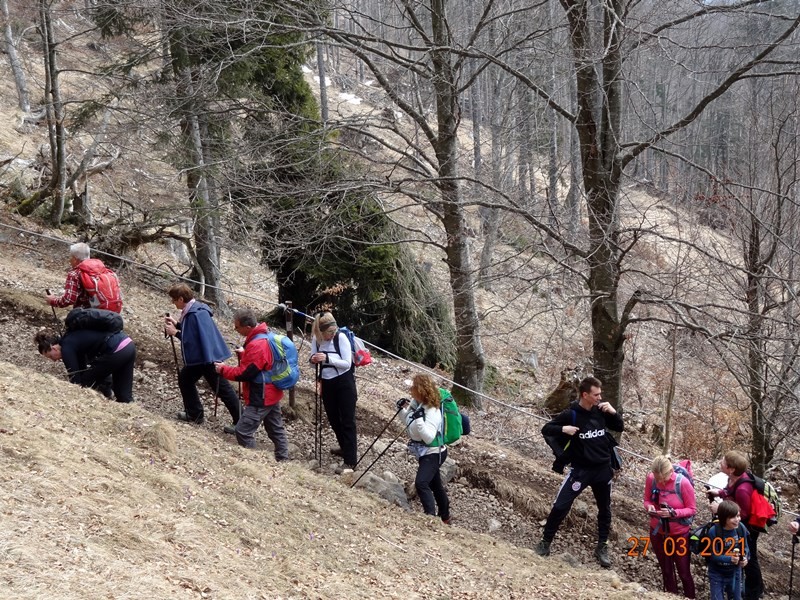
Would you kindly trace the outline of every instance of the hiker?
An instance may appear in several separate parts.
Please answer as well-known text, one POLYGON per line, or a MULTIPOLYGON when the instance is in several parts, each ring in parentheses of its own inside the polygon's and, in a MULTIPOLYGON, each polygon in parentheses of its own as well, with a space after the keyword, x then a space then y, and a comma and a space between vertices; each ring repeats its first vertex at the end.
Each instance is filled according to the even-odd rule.
POLYGON ((662 574, 664 591, 679 595, 675 573, 676 569, 682 584, 684 598, 695 598, 695 587, 691 572, 691 554, 688 549, 691 530, 691 519, 696 513, 695 491, 691 480, 676 472, 669 458, 663 455, 655 458, 652 463, 651 470, 646 479, 644 491, 644 507, 650 518, 650 543, 656 555, 662 574))
POLYGON ((419 464, 415 480, 415 486, 425 514, 438 517, 447 525, 450 521, 449 500, 440 473, 440 466, 447 458, 447 447, 442 440, 443 418, 441 408, 441 393, 431 377, 423 374, 416 374, 413 379, 410 391, 413 401, 406 398, 400 399, 397 403, 401 419, 406 425, 410 440, 408 446, 409 452, 417 458, 419 464))
POLYGON ((176 308, 182 311, 177 322, 169 315, 164 318, 164 330, 167 335, 174 336, 180 340, 184 365, 177 376, 185 410, 177 413, 176 418, 182 421, 198 424, 204 423, 204 409, 195 384, 203 376, 210 387, 226 406, 233 420, 233 426, 225 426, 224 431, 233 434, 240 415, 240 404, 236 393, 228 381, 218 375, 213 363, 225 360, 231 356, 231 352, 213 320, 213 314, 209 306, 195 299, 193 291, 185 284, 175 284, 167 292, 176 308))
POLYGON ((541 556, 549 556, 551 543, 560 525, 569 512, 574 501, 585 488, 591 487, 598 509, 598 540, 594 555, 602 567, 610 568, 611 562, 608 550, 608 539, 611 523, 611 503, 612 463, 613 447, 617 444, 606 430, 622 432, 624 427, 622 418, 610 403, 602 401, 601 382, 593 377, 585 377, 578 386, 579 400, 546 424, 542 430, 545 435, 555 435, 562 433, 572 437, 570 448, 571 468, 559 490, 545 525, 542 538, 534 550, 541 556), (575 419, 573 426, 573 410, 575 419))
POLYGON ((46 298, 49 305, 54 307, 97 308, 121 312, 122 304, 118 280, 116 274, 105 266, 101 259, 90 259, 90 247, 84 243, 77 243, 70 246, 70 269, 67 274, 63 294, 59 296, 47 293, 46 298), (86 281, 91 282, 92 290, 87 290, 86 281))
POLYGON ((129 403, 133 401, 132 387, 136 348, 130 337, 122 331, 112 333, 87 329, 67 331, 63 336, 48 330, 39 331, 34 339, 40 354, 55 362, 62 360, 67 370, 70 382, 84 387, 96 389, 110 399, 112 391, 116 402, 129 403), (107 383, 109 375, 111 379, 111 385, 109 390, 107 383))
POLYGON ((357 461, 357 438, 355 414, 357 395, 351 346, 345 334, 339 331, 336 321, 330 312, 322 312, 315 317, 312 329, 313 335, 311 346, 310 362, 320 367, 318 385, 327 417, 336 437, 339 447, 331 449, 331 454, 341 456, 344 463, 335 469, 338 475, 347 469, 354 469, 357 461), (338 342, 333 340, 338 336, 338 342))
POLYGON ((728 483, 726 487, 720 490, 711 489, 710 494, 718 496, 724 499, 731 499, 735 501, 741 513, 741 519, 744 523, 749 535, 748 543, 750 552, 750 558, 744 569, 745 584, 743 596, 744 600, 756 600, 762 596, 764 591, 763 582, 757 555, 757 545, 759 532, 746 524, 751 512, 751 498, 754 488, 754 482, 746 473, 749 467, 749 462, 746 456, 738 451, 732 450, 725 453, 720 463, 720 470, 728 476, 728 483))
POLYGON ((239 334, 245 337, 243 348, 237 348, 236 352, 239 356, 239 366, 228 366, 219 361, 214 363, 215 371, 226 379, 243 382, 243 400, 245 408, 235 427, 236 440, 240 445, 249 448, 256 448, 255 435, 262 422, 269 438, 273 442, 276 462, 289 460, 288 445, 280 404, 284 392, 265 380, 265 372, 272 368, 274 360, 269 341, 266 336, 268 329, 267 324, 258 322, 252 310, 246 309, 235 310, 233 318, 234 328, 239 334))
POLYGON ((743 600, 742 590, 746 590, 746 584, 743 580, 742 573, 742 567, 747 568, 751 552, 748 543, 748 530, 741 521, 740 508, 736 503, 730 500, 725 500, 717 507, 717 516, 720 521, 711 527, 708 534, 711 541, 704 552, 708 559, 708 574, 710 593, 710 600, 743 600), (717 538, 721 538, 722 543, 715 543, 717 538))

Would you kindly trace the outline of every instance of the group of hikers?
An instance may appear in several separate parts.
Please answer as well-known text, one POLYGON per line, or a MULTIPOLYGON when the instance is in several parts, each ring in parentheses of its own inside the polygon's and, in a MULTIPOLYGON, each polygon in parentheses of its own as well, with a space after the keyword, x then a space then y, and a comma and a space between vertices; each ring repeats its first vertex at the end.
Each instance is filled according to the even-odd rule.
MULTIPOLYGON (((185 410, 176 413, 177 420, 195 424, 204 423, 204 409, 196 385, 202 377, 229 411, 233 423, 224 427, 244 447, 255 448, 255 434, 263 422, 277 461, 289 460, 289 448, 280 403, 284 393, 266 377, 276 359, 266 323, 259 322, 251 309, 235 310, 232 326, 245 341, 236 350, 237 366, 224 364, 233 355, 214 321, 211 307, 196 299, 190 286, 180 283, 168 288, 169 298, 180 314, 176 319, 168 313, 163 318, 164 334, 180 341, 183 363, 177 378, 185 410), (241 382, 241 401, 229 381, 241 382)), ((569 442, 553 467, 560 473, 568 463, 571 467, 557 493, 535 553, 549 557, 555 535, 582 490, 591 488, 598 508, 595 558, 604 569, 612 565, 608 542, 612 519, 611 493, 616 457, 614 437, 608 432, 624 432, 623 418, 602 396, 602 383, 594 377, 587 377, 578 384, 578 399, 542 427, 544 436, 561 436, 569 442)), ((722 488, 708 490, 709 506, 715 522, 707 532, 708 538, 722 540, 707 547, 708 577, 712 600, 752 600, 764 595, 757 550, 759 530, 749 524, 755 480, 748 470, 748 459, 737 450, 725 453, 719 467, 728 480, 722 488)), ((678 579, 685 598, 696 598, 690 566, 691 521, 697 512, 694 483, 664 455, 653 460, 645 485, 643 505, 649 520, 649 542, 662 572, 664 591, 679 595, 678 579)), ((63 360, 71 382, 95 389, 119 402, 131 402, 136 347, 120 327, 68 328, 65 333, 42 330, 34 337, 39 353, 54 361, 63 360)), ((329 311, 314 316, 310 358, 319 395, 338 444, 329 451, 342 460, 336 473, 357 467, 355 356, 350 342, 329 311)), ((445 393, 428 374, 414 375, 409 399, 401 398, 396 407, 410 439, 409 450, 419 461, 414 485, 425 513, 450 523, 450 504, 439 466, 447 459, 447 446, 444 442, 442 401, 445 393)), ((70 266, 62 296, 46 294, 49 305, 96 311, 98 320, 108 319, 107 312, 121 312, 122 303, 115 275, 96 259, 91 259, 88 245, 80 243, 70 246, 70 266)), ((798 535, 800 517, 789 525, 790 533, 798 535)))
MULTIPOLYGON (((697 597, 691 570, 691 556, 694 552, 706 559, 711 600, 754 600, 763 597, 764 587, 758 557, 758 538, 765 529, 758 519, 764 510, 774 511, 758 490, 757 479, 750 471, 747 456, 732 449, 723 456, 719 467, 725 481, 720 488, 706 486, 711 522, 705 526, 693 529, 692 525, 697 509, 693 477, 681 463, 675 464, 666 456, 658 456, 653 460, 644 485, 643 506, 649 520, 647 548, 652 548, 662 573, 664 591, 689 598, 697 597)), ((562 483, 545 524, 542 537, 534 550, 541 556, 549 556, 555 534, 579 494, 587 487, 591 488, 598 508, 596 558, 601 567, 611 567, 608 543, 611 521, 611 497, 616 443, 608 431, 623 432, 623 420, 610 404, 602 401, 601 381, 589 376, 578 385, 578 400, 545 424, 541 432, 546 436, 561 435, 569 440, 563 453, 555 461, 553 469, 560 473, 567 462, 572 466, 562 483)), ((798 517, 787 526, 796 545, 800 521, 798 517)))
MULTIPOLYGON (((224 364, 233 354, 214 321, 211 307, 195 298, 193 290, 185 283, 170 286, 167 295, 180 314, 176 319, 168 313, 163 318, 164 335, 180 341, 183 366, 178 370, 178 383, 185 409, 176 413, 176 420, 201 425, 205 419, 203 405, 196 384, 202 377, 230 413, 232 424, 223 426, 225 433, 234 434, 238 443, 248 449, 256 446, 255 435, 262 424, 273 445, 276 462, 289 460, 289 447, 280 404, 284 393, 265 376, 272 368, 275 361, 266 323, 259 322, 251 309, 237 309, 233 315, 233 329, 245 339, 236 350, 237 366, 224 364), (229 381, 241 382, 241 402, 229 381)), ((97 259, 90 259, 90 247, 83 242, 70 246, 70 267, 62 296, 47 294, 46 299, 52 307, 72 307, 87 312, 102 324, 96 328, 69 328, 70 315, 66 333, 43 330, 36 333, 35 340, 39 353, 54 361, 63 361, 72 383, 95 389, 119 402, 133 402, 133 372, 136 353, 135 344, 123 331, 104 326, 109 312, 121 312, 122 304, 117 282, 115 295, 112 283, 117 277, 97 259), (87 278, 87 262, 96 281, 87 278), (96 282, 97 273, 102 273, 106 281, 96 282)), ((357 461, 356 407, 357 399, 353 348, 330 312, 319 312, 313 320, 310 362, 316 370, 316 384, 329 423, 339 445, 329 451, 343 461, 334 470, 338 474, 355 469, 357 461)), ((418 374, 413 378, 410 390, 411 400, 403 399, 398 411, 411 441, 422 446, 416 453, 419 463, 415 485, 425 513, 438 516, 449 523, 449 500, 438 469, 447 456, 446 448, 437 434, 442 420, 439 391, 430 375, 418 374)))

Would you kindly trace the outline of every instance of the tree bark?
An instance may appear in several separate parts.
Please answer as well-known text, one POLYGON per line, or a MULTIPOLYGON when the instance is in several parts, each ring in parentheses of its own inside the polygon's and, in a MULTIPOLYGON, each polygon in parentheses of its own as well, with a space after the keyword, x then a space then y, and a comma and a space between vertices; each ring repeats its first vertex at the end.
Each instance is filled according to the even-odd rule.
MULTIPOLYGON (((456 80, 449 51, 450 43, 446 13, 446 0, 431 0, 431 12, 434 47, 431 52, 435 93, 438 135, 434 147, 438 164, 439 186, 443 207, 443 222, 447 237, 446 250, 453 296, 457 346, 457 362, 454 374, 454 382, 472 390, 482 391, 485 364, 485 359, 480 339, 480 325, 474 298, 474 285, 467 237, 465 212, 461 201, 458 180, 457 156, 458 98, 456 90, 456 80)), ((456 398, 480 408, 482 404, 480 397, 457 386, 452 391, 456 398)))
POLYGON ((16 45, 14 41, 8 6, 8 0, 0 0, 0 11, 2 11, 5 48, 14 78, 17 91, 19 108, 25 113, 30 113, 30 95, 27 84, 27 80, 16 50, 16 45))
POLYGON ((48 193, 53 194, 53 202, 50 213, 51 224, 56 227, 60 226, 65 206, 66 176, 66 134, 64 124, 65 112, 61 97, 59 83, 59 73, 57 63, 57 45, 51 19, 50 4, 47 0, 40 0, 39 8, 40 24, 40 33, 43 41, 44 49, 45 83, 45 101, 49 135, 53 176, 47 187, 48 193))

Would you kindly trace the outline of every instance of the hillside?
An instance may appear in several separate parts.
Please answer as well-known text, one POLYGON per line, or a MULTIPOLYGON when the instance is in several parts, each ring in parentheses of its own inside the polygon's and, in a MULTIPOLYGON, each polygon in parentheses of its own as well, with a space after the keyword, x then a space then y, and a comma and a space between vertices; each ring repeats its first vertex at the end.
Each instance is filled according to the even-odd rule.
POLYGON ((351 491, 339 480, 313 473, 301 462, 278 465, 263 452, 247 452, 216 433, 176 426, 139 405, 121 406, 57 379, 3 362, 0 384, 4 406, 0 418, 2 468, 0 545, 4 563, 3 598, 156 598, 179 597, 234 598, 558 598, 568 593, 577 598, 641 598, 638 585, 624 585, 613 572, 601 573, 591 566, 576 571, 561 560, 541 560, 528 550, 404 512, 368 494, 351 491))
MULTIPOLYGON (((36 329, 53 325, 53 317, 36 289, 60 287, 66 245, 33 235, 0 236, 4 259, 0 267, 0 353, 5 409, 0 419, 4 485, 0 490, 4 510, 2 544, 12 598, 84 598, 88 587, 102 591, 89 597, 165 597, 179 590, 208 598, 389 598, 393 597, 506 598, 560 597, 578 581, 581 598, 658 597, 659 578, 653 557, 626 557, 632 538, 646 535, 639 497, 648 461, 630 457, 614 487, 613 572, 599 572, 591 554, 596 519, 590 494, 580 498, 554 545, 554 557, 543 561, 531 551, 561 478, 549 471, 550 457, 530 416, 490 403, 484 413, 473 413, 474 433, 451 452, 460 472, 449 486, 455 525, 449 528, 423 518, 417 499, 411 499, 411 514, 363 490, 348 488, 353 476, 333 477, 334 462, 326 453, 334 441, 326 426, 322 470, 313 461, 313 397, 307 375, 299 384, 295 417, 287 425, 294 461, 285 466, 274 463, 265 435, 259 434, 260 450, 247 453, 220 431, 227 418, 224 409, 200 428, 175 422, 172 417, 180 407, 170 346, 163 338, 159 317, 168 306, 163 291, 135 279, 133 270, 124 272, 126 327, 139 347, 134 406, 120 406, 65 382, 63 367, 37 355, 31 341, 36 329), (268 561, 263 569, 238 571, 242 559, 268 561), (436 577, 419 581, 420 569, 436 571, 436 577), (34 557, 50 556, 43 570, 34 557)), ((394 399, 406 394, 404 382, 412 371, 408 364, 376 356, 376 362, 359 375, 359 451, 363 453, 394 413, 394 399)), ((400 441, 372 468, 379 476, 391 472, 407 485, 413 481, 414 465, 400 441)), ((777 586, 786 585, 781 566, 787 564, 783 536, 774 538, 775 556, 764 558, 766 577, 777 586)), ((645 440, 626 435, 626 447, 647 456, 653 453, 645 440)), ((375 448, 381 451, 400 430, 392 426, 375 448)), ((715 464, 696 464, 697 475, 705 478, 715 471, 715 464)), ((207 415, 213 412, 213 393, 205 392, 207 415)), ((298 340, 303 362, 308 358, 308 344, 298 340)), ((223 319, 219 326, 227 336, 232 331, 223 319)), ((247 258, 230 256, 231 265, 247 258)), ((18 219, 15 226, 36 227, 18 219)), ((243 270, 232 266, 231 276, 243 270)))
MULTIPOLYGON (((53 314, 43 301, 43 289, 63 286, 68 245, 81 235, 69 226, 57 231, 42 227, 42 219, 24 219, 3 208, 0 212, 0 357, 2 363, 0 433, 2 464, 0 555, 3 559, 2 598, 438 598, 660 598, 660 576, 654 557, 627 556, 630 539, 647 535, 640 497, 650 457, 657 453, 649 432, 661 422, 670 338, 656 322, 632 326, 625 367, 626 449, 632 452, 614 484, 613 571, 600 571, 592 557, 596 512, 590 493, 583 493, 555 542, 553 558, 543 561, 531 551, 562 478, 550 471, 551 456, 539 433, 543 400, 565 369, 586 365, 592 353, 585 290, 544 258, 514 245, 515 223, 506 224, 511 233, 496 247, 497 279, 493 291, 476 290, 484 344, 490 367, 484 411, 472 411, 474 433, 451 452, 459 470, 448 486, 454 512, 452 528, 424 518, 413 496, 409 512, 361 489, 350 490, 352 476, 334 477, 333 436, 325 426, 322 467, 312 461, 314 392, 306 370, 287 423, 293 462, 276 465, 263 432, 256 452, 247 452, 221 431, 228 419, 223 406, 213 418, 214 393, 205 389, 207 423, 197 428, 173 420, 180 407, 172 348, 161 332, 161 314, 172 309, 164 290, 186 266, 169 244, 145 244, 128 256, 148 269, 125 263, 119 270, 125 288, 125 326, 138 345, 134 406, 120 406, 66 383, 63 366, 38 357, 31 341, 37 329, 53 326, 53 314)), ((673 449, 693 460, 700 479, 715 473, 721 450, 744 446, 749 431, 739 425, 744 412, 734 405, 735 387, 719 365, 708 365, 702 340, 683 339, 676 378, 678 405, 673 420, 673 449)), ((170 166, 144 153, 137 133, 112 124, 114 143, 127 150, 108 173, 90 180, 98 214, 115 216, 125 200, 146 212, 154 206, 185 211, 185 183, 170 166)), ((407 394, 405 383, 417 366, 377 355, 375 363, 358 374, 359 452, 364 452, 394 413, 394 400, 407 394)), ((268 311, 278 296, 273 274, 259 267, 257 241, 248 246, 236 239, 223 240, 223 282, 230 304, 268 311)), ((4 71, 0 155, 18 158, 0 179, 7 192, 42 175, 35 157, 48 138, 44 124, 19 126, 11 77, 4 71)), ((624 216, 678 236, 676 211, 640 190, 627 189, 624 216)), ((763 568, 775 600, 787 587, 788 535, 771 535, 761 542, 763 568)), ((401 437, 371 470, 413 488, 414 466, 401 437)), ((673 245, 637 246, 634 265, 644 273, 675 260, 673 245)), ((418 243, 413 250, 444 294, 450 289, 441 251, 418 243)), ((362 103, 347 101, 332 85, 340 117, 380 111, 381 95, 367 89, 362 103)), ((441 228, 418 206, 396 215, 433 240, 442 236, 441 228)), ((65 45, 65 68, 92 60, 93 51, 74 40, 65 45)), ((368 464, 400 431, 393 423, 363 463, 368 464)), ((785 480, 783 491, 788 508, 797 509, 798 488, 785 480)), ((463 122, 463 160, 469 160, 471 123, 463 122)), ((297 332, 302 362, 308 358, 308 332, 297 332)), ((217 320, 226 338, 237 341, 229 320, 217 320)), ((701 597, 706 590, 700 561, 694 569, 701 597)), ((698 227, 699 235, 717 236, 724 247, 724 235, 698 227)), ((59 26, 65 31, 75 17, 66 13, 59 26)), ((87 83, 64 77, 82 93, 87 83)), ((72 149, 77 157, 87 144, 83 140, 72 149)), ((30 63, 31 72, 41 79, 40 65, 30 63)), ((480 250, 479 238, 473 246, 476 263, 480 250)), ((312 299, 296 298, 299 309, 312 299)))

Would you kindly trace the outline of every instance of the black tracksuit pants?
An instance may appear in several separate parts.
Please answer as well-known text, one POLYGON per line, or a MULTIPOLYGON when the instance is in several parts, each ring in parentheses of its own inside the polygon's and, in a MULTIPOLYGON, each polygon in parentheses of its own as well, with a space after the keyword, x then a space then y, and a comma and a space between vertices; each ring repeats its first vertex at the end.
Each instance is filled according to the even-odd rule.
POLYGON ((588 468, 573 467, 564 480, 558 493, 546 522, 543 534, 543 539, 549 541, 553 539, 562 522, 569 512, 574 501, 586 487, 591 487, 598 509, 598 543, 605 543, 608 539, 611 523, 611 494, 613 473, 610 464, 605 466, 596 466, 588 468))

